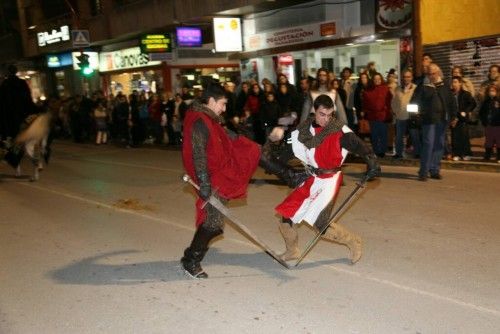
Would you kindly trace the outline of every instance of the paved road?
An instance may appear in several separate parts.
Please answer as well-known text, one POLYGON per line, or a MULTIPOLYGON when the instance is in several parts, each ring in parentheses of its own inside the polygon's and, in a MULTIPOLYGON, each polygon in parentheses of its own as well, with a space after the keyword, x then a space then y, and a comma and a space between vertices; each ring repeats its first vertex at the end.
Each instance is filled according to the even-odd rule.
MULTIPOLYGON (((211 279, 201 281, 188 279, 180 271, 178 261, 193 235, 194 197, 191 189, 179 181, 182 170, 179 152, 154 149, 128 149, 55 143, 53 160, 37 183, 11 177, 12 171, 5 165, 0 165, 0 333, 375 333, 498 333, 500 329, 500 228, 497 210, 500 186, 500 174, 446 170, 442 181, 417 182, 415 168, 386 166, 382 180, 373 182, 341 221, 364 237, 365 254, 355 266, 348 265, 346 248, 322 240, 297 269, 286 270, 227 225, 225 237, 214 243, 203 264, 211 279)), ((248 226, 272 247, 282 252, 283 243, 278 233, 273 208, 287 193, 287 188, 261 180, 274 178, 258 170, 246 201, 236 201, 230 205, 248 226)), ((362 165, 351 165, 346 168, 346 186, 341 190, 344 197, 362 171, 362 165)), ((300 229, 300 243, 303 247, 314 233, 303 225, 300 229)))

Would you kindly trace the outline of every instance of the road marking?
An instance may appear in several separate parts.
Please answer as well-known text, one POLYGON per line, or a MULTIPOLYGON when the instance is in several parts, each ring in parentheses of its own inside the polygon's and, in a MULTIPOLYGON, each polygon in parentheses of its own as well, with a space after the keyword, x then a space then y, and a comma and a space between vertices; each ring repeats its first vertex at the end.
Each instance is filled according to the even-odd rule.
MULTIPOLYGON (((403 291, 409 292, 418 295, 425 296, 460 306, 472 309, 479 312, 491 314, 500 317, 500 311, 492 309, 457 299, 440 295, 435 293, 400 284, 389 280, 379 278, 369 275, 338 267, 331 265, 324 266, 335 271, 353 276, 381 284, 393 287, 403 291)), ((94 200, 89 199, 76 195, 70 193, 44 187, 38 186, 32 183, 19 183, 19 184, 32 188, 53 193, 54 194, 91 204, 96 205, 120 212, 130 214, 164 224, 174 226, 192 232, 195 230, 189 227, 146 214, 130 210, 120 208, 94 200)), ((248 246, 255 247, 252 243, 245 241, 229 238, 226 240, 248 246)))
POLYGON ((88 204, 96 205, 119 212, 131 214, 143 218, 169 225, 172 225, 179 228, 191 231, 195 230, 186 226, 169 221, 153 216, 147 214, 121 208, 101 202, 65 192, 45 187, 38 186, 32 183, 27 183, 21 182, 18 184, 22 185, 40 190, 50 192, 57 195, 84 202, 88 204))
MULTIPOLYGON (((110 161, 106 161, 94 159, 83 159, 76 157, 73 159, 80 161, 87 162, 91 162, 112 165, 116 165, 135 168, 139 168, 163 171, 180 174, 183 173, 183 170, 179 169, 165 168, 146 165, 138 164, 125 163, 121 162, 110 161)), ((58 157, 59 160, 74 160, 69 158, 64 158, 58 157)))
POLYGON ((340 272, 355 276, 357 277, 393 287, 420 295, 431 297, 436 299, 448 302, 465 307, 471 308, 477 311, 486 313, 490 313, 496 316, 500 316, 500 311, 493 309, 488 308, 470 303, 457 299, 444 296, 438 294, 423 290, 407 286, 388 280, 379 278, 369 275, 330 265, 326 265, 331 269, 340 272))

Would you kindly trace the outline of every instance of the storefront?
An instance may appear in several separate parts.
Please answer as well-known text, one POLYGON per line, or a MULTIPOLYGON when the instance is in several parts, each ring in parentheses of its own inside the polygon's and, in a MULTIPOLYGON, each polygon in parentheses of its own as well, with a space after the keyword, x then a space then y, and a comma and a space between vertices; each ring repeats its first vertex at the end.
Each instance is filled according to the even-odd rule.
POLYGON ((257 79, 260 83, 265 77, 275 82, 277 73, 284 73, 290 82, 296 84, 301 77, 311 76, 315 77, 317 69, 326 68, 338 76, 344 67, 351 67, 356 75, 365 68, 369 62, 374 62, 377 71, 385 75, 390 69, 394 69, 399 73, 403 69, 411 66, 411 29, 412 7, 411 2, 405 2, 398 6, 389 6, 387 2, 377 1, 371 4, 355 3, 330 3, 318 1, 314 7, 293 6, 281 11, 250 15, 244 18, 244 30, 243 37, 244 51, 235 57, 241 59, 242 80, 257 79), (314 21, 318 17, 322 17, 324 21, 314 21), (305 22, 300 25, 292 25, 296 22, 305 22))
POLYGON ((99 69, 102 80, 102 86, 105 90, 105 94, 111 94, 115 95, 121 92, 123 94, 128 95, 135 91, 158 92, 164 88, 163 73, 160 61, 151 61, 149 55, 141 52, 140 46, 108 52, 101 52, 99 58, 99 69))
POLYGON ((400 41, 393 39, 370 43, 346 46, 329 47, 311 50, 292 51, 280 54, 260 57, 242 61, 242 80, 259 79, 267 78, 272 81, 276 80, 276 73, 284 73, 292 84, 296 84, 300 78, 310 76, 315 77, 317 69, 322 68, 326 68, 338 76, 344 67, 351 67, 354 71, 354 75, 356 75, 365 69, 368 62, 375 62, 377 71, 385 75, 391 69, 395 69, 399 74, 400 70, 400 41))

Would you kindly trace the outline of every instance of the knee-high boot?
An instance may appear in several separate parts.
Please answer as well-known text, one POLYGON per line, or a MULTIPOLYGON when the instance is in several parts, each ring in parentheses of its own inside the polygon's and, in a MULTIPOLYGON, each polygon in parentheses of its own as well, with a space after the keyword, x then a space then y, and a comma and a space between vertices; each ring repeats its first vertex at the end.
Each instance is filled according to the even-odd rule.
POLYGON ((350 259, 352 264, 356 263, 360 259, 362 255, 362 242, 361 237, 351 232, 343 226, 339 224, 333 223, 328 228, 323 236, 323 238, 345 245, 349 248, 351 254, 350 259))
POLYGON ((184 255, 181 260, 181 263, 186 273, 193 278, 208 278, 208 274, 204 272, 201 266, 201 262, 206 254, 210 240, 219 235, 222 234, 222 230, 217 230, 215 231, 204 228, 202 224, 196 231, 190 246, 184 250, 184 255))
POLYGON ((283 218, 279 225, 279 229, 285 241, 286 251, 282 254, 280 256, 282 260, 287 261, 295 259, 298 259, 300 255, 300 251, 298 247, 298 234, 295 225, 288 219, 283 218))

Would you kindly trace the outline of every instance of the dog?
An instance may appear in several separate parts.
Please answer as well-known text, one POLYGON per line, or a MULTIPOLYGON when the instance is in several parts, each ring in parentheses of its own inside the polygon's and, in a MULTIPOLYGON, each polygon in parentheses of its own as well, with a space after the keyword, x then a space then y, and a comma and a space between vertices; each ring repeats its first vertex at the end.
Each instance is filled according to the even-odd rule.
POLYGON ((33 170, 30 181, 39 181, 39 171, 44 169, 41 157, 43 157, 48 163, 49 150, 47 146, 47 143, 51 128, 52 114, 48 111, 40 114, 30 115, 25 121, 21 127, 21 131, 14 140, 13 144, 8 149, 8 151, 4 158, 15 170, 16 177, 21 176, 21 167, 20 162, 25 152, 27 154, 32 164, 33 170))

